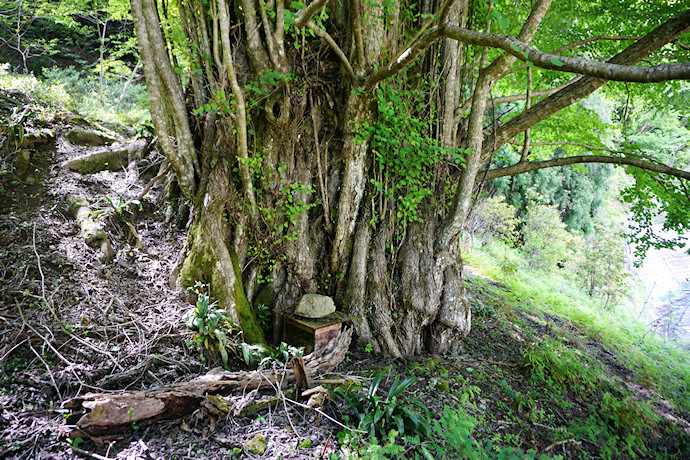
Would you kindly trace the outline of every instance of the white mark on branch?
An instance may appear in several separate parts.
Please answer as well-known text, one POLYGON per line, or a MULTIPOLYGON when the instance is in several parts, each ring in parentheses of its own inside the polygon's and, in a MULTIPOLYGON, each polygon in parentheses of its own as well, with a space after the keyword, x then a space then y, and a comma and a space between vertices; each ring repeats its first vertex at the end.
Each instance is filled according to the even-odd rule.
POLYGON ((394 65, 398 65, 402 63, 411 53, 413 48, 409 48, 403 52, 398 58, 395 62, 390 65, 389 64, 389 69, 393 69, 394 65))

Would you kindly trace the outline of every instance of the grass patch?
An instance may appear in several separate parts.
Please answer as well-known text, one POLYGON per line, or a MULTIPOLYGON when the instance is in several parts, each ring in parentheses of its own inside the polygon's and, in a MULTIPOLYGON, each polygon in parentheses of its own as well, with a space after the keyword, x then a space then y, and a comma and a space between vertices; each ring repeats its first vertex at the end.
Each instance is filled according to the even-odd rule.
MULTIPOLYGON (((477 248, 465 257, 465 262, 504 285, 494 296, 502 296, 502 308, 510 310, 529 306, 528 314, 537 310, 555 314, 572 323, 587 336, 600 342, 620 359, 624 365, 633 370, 638 383, 650 387, 684 411, 690 411, 690 393, 687 386, 690 378, 689 352, 676 342, 666 340, 649 331, 638 319, 631 304, 605 308, 602 300, 588 296, 574 281, 574 276, 565 269, 548 271, 533 269, 522 259, 518 250, 497 242, 491 242, 481 248, 477 248), (516 273, 506 273, 502 265, 508 258, 512 265, 516 264, 520 267, 516 273)), ((532 347, 526 360, 537 375, 546 378, 548 373, 540 368, 545 363, 555 370, 557 377, 568 372, 575 372, 595 378, 592 369, 587 368, 584 374, 582 369, 558 369, 564 365, 573 366, 576 359, 562 359, 565 352, 556 342, 532 347)), ((480 305, 479 314, 486 308, 480 305)))

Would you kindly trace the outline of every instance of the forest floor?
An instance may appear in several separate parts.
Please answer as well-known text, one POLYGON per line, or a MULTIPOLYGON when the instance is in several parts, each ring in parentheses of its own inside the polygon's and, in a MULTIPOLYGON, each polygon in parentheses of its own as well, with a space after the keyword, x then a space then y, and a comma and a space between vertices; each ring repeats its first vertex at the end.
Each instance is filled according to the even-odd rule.
MULTIPOLYGON (((98 250, 88 246, 80 236, 80 228, 67 210, 68 197, 79 195, 91 202, 94 210, 109 208, 104 196, 127 202, 136 198, 154 174, 144 160, 121 170, 84 175, 61 168, 61 162, 85 151, 62 138, 70 122, 43 121, 58 134, 55 142, 32 152, 30 173, 22 179, 11 172, 12 155, 2 158, 0 190, 0 459, 118 458, 123 459, 340 458, 346 450, 366 452, 366 441, 361 437, 344 447, 341 425, 285 401, 276 408, 251 417, 214 419, 201 409, 184 418, 135 427, 128 433, 79 442, 68 442, 64 429, 66 418, 60 403, 83 393, 143 390, 192 379, 207 372, 210 367, 199 359, 199 351, 188 345, 193 333, 185 327, 184 315, 191 307, 180 290, 170 287, 168 279, 183 245, 184 231, 166 222, 162 186, 154 186, 134 213, 102 221, 113 247, 113 261, 101 264, 98 250), (264 454, 251 454, 247 443, 261 433, 267 441, 264 454), (141 240, 138 246, 128 224, 132 225, 141 240)), ((405 395, 433 420, 447 407, 461 409, 474 429, 472 442, 492 453, 507 448, 533 449, 538 454, 571 458, 690 458, 690 416, 646 386, 612 349, 574 323, 530 307, 529 302, 513 299, 502 285, 470 273, 465 280, 474 305, 473 328, 459 353, 447 356, 418 356, 400 360, 385 360, 361 350, 352 350, 334 373, 361 379, 365 390, 375 371, 385 373, 381 388, 388 389, 396 377, 416 379, 405 395), (563 347, 552 353, 539 346, 547 341, 563 347)), ((330 417, 347 425, 354 418, 343 400, 335 397, 323 409, 330 417)), ((411 447, 405 454, 413 457, 420 452, 411 447)))

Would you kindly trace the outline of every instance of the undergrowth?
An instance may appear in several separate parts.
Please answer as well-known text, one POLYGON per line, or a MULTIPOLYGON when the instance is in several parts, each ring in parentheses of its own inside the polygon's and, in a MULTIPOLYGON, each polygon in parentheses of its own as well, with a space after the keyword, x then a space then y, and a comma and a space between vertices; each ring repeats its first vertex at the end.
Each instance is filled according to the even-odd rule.
POLYGON ((61 69, 57 68, 45 69, 43 78, 37 78, 32 74, 26 75, 9 73, 9 64, 0 64, 0 89, 7 91, 20 91, 28 97, 44 104, 51 109, 57 111, 73 111, 86 118, 122 127, 140 126, 149 123, 150 119, 146 89, 144 84, 136 82, 127 84, 127 79, 120 75, 106 75, 102 91, 97 76, 78 71, 73 68, 61 69))

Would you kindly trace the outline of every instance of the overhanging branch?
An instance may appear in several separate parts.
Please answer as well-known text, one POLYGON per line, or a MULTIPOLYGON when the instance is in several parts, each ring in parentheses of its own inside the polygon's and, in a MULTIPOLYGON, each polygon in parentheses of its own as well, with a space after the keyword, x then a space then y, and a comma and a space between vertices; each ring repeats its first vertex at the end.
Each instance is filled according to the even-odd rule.
POLYGON ((489 33, 464 29, 451 24, 443 28, 443 35, 469 44, 498 48, 503 50, 520 60, 530 62, 539 67, 547 69, 575 73, 607 80, 645 83, 684 79, 690 79, 690 63, 668 64, 653 66, 638 66, 617 64, 610 62, 603 62, 579 58, 568 57, 542 52, 508 35, 489 33))
MULTIPOLYGON (((543 161, 519 163, 508 167, 489 170, 486 174, 486 180, 494 179, 499 177, 512 176, 540 169, 584 163, 605 163, 619 165, 626 165, 683 179, 690 180, 690 171, 686 171, 655 163, 635 158, 623 157, 616 157, 600 155, 582 155, 577 156, 547 160, 543 161)), ((479 182, 484 179, 484 174, 479 173, 475 182, 479 182)))
POLYGON ((638 40, 642 37, 636 36, 619 36, 599 35, 601 36, 592 37, 582 40, 574 42, 552 51, 551 54, 559 54, 563 52, 592 42, 605 40, 608 41, 621 41, 634 40, 638 40))
MULTIPOLYGON (((535 142, 531 143, 531 146, 560 146, 564 145, 571 146, 581 147, 588 150, 595 150, 621 154, 625 155, 627 152, 615 150, 604 147, 600 147, 588 145, 588 144, 572 142, 535 142)), ((516 141, 509 141, 508 144, 512 145, 521 146, 523 143, 516 141)))
MULTIPOLYGON (((499 128, 496 134, 496 146, 500 147, 512 138, 532 126, 589 95, 605 84, 607 80, 586 76, 574 80, 565 88, 539 102, 530 109, 515 117, 499 128)), ((609 60, 610 63, 625 65, 631 65, 639 61, 690 30, 690 11, 687 11, 660 25, 643 37, 609 60)), ((486 148, 482 152, 482 160, 486 161, 490 155, 490 149, 486 148)))
POLYGON ((338 57, 346 69, 353 83, 357 80, 353 69, 347 57, 328 32, 320 28, 311 21, 307 23, 306 27, 310 29, 318 36, 324 40, 338 57))
MULTIPOLYGON (((549 96, 565 88, 573 82, 572 80, 553 88, 540 91, 533 91, 530 96, 533 98, 549 96)), ((517 94, 506 96, 501 96, 493 98, 493 103, 498 104, 520 101, 526 99, 526 92, 521 94, 517 94)), ((472 100, 473 99, 469 98, 456 110, 456 116, 460 117, 471 108, 472 100)), ((578 76, 577 78, 582 78, 578 76)))

